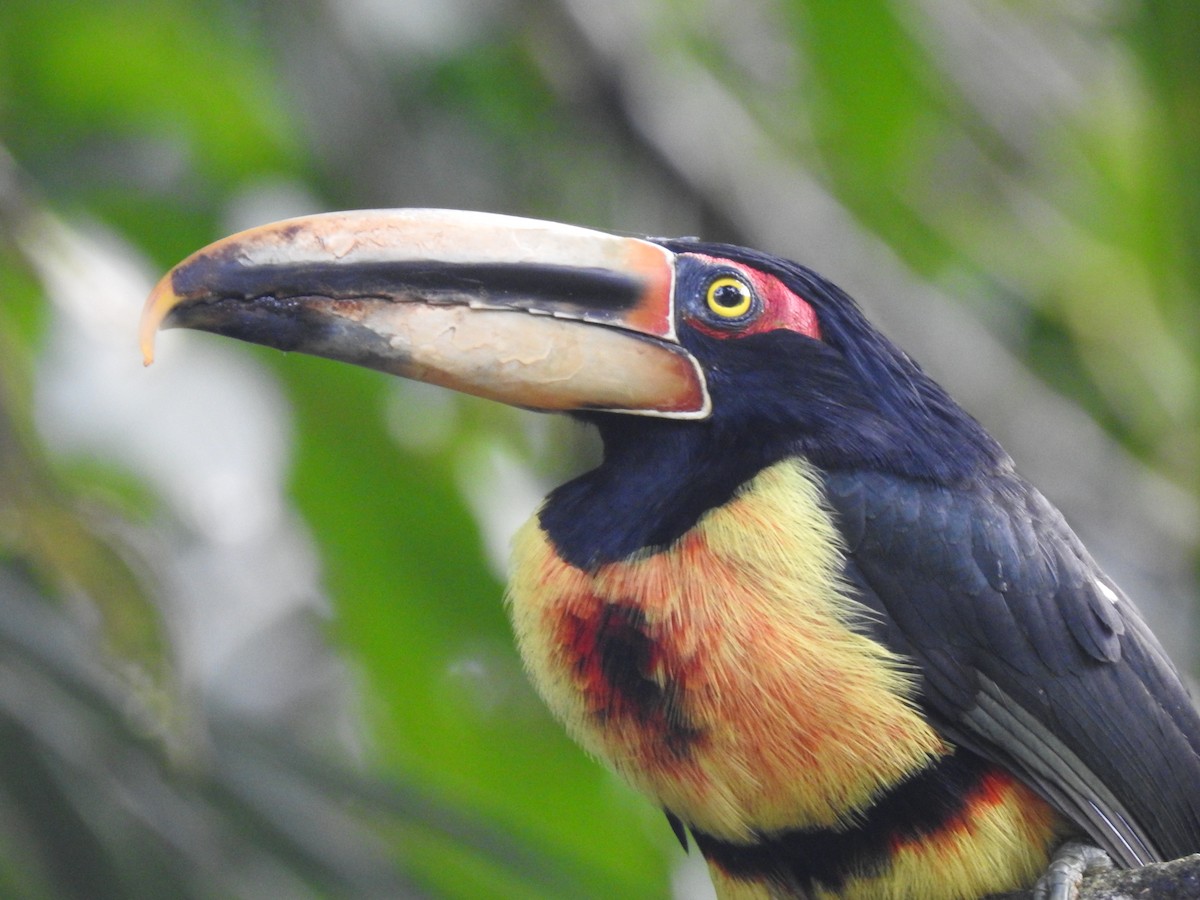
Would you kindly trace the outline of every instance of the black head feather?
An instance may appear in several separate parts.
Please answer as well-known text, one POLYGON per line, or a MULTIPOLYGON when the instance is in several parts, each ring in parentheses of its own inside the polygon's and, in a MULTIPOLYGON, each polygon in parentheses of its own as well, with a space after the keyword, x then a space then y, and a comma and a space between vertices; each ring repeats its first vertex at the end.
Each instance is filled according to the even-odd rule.
POLYGON ((662 240, 671 251, 735 260, 773 276, 815 308, 822 332, 820 341, 784 329, 739 339, 714 340, 694 331, 684 332, 683 342, 707 370, 714 403, 714 421, 742 428, 755 418, 787 432, 799 450, 823 468, 870 467, 922 480, 953 483, 1010 466, 1008 457, 992 437, 910 358, 873 326, 846 292, 805 266, 734 245, 662 240))

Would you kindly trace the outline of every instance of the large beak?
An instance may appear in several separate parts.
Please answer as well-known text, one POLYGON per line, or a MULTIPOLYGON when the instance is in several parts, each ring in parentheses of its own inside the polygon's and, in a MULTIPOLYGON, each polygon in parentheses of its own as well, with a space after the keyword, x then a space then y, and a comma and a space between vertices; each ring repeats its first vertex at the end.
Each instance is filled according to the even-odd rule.
POLYGON ((218 241, 187 258, 162 279, 147 301, 140 331, 145 362, 152 362, 155 332, 161 327, 188 327, 358 364, 523 407, 544 410, 605 410, 681 418, 704 418, 711 410, 704 377, 697 361, 679 345, 675 329, 673 254, 655 243, 551 223, 483 213, 417 209, 330 213, 264 225, 218 241))

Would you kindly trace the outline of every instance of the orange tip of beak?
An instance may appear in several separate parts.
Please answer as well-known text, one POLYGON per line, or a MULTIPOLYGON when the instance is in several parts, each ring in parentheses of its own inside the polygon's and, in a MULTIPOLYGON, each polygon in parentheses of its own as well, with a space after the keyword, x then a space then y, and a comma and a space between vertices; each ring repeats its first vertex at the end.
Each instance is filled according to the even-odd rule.
POLYGON ((179 300, 172 287, 169 273, 156 286, 147 300, 142 313, 139 329, 139 339, 144 365, 149 367, 154 361, 156 334, 169 313, 179 300))

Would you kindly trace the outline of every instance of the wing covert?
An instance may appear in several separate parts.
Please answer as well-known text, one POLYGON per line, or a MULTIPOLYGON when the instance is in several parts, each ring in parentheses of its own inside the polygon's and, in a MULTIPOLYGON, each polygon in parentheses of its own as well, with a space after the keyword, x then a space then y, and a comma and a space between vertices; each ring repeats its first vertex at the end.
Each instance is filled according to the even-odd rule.
POLYGON ((1099 569, 1058 511, 1017 475, 1003 475, 959 490, 868 471, 826 474, 827 496, 847 545, 846 578, 879 616, 877 638, 919 663, 924 704, 931 718, 954 741, 1015 771, 1127 866, 1179 856, 1200 848, 1200 719, 1178 674, 1132 604, 1099 569))

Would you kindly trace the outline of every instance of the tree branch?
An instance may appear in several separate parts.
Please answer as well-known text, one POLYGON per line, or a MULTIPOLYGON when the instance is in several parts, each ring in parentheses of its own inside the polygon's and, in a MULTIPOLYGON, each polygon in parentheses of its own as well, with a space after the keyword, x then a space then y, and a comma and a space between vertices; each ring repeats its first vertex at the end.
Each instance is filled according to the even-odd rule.
MULTIPOLYGON (((1152 898, 1156 900, 1194 900, 1200 896, 1200 853, 1177 860, 1128 870, 1114 869, 1087 875, 1083 880, 1078 900, 1132 900, 1136 898, 1152 898)), ((1033 900, 1033 891, 1021 891, 992 896, 989 900, 1033 900)))

